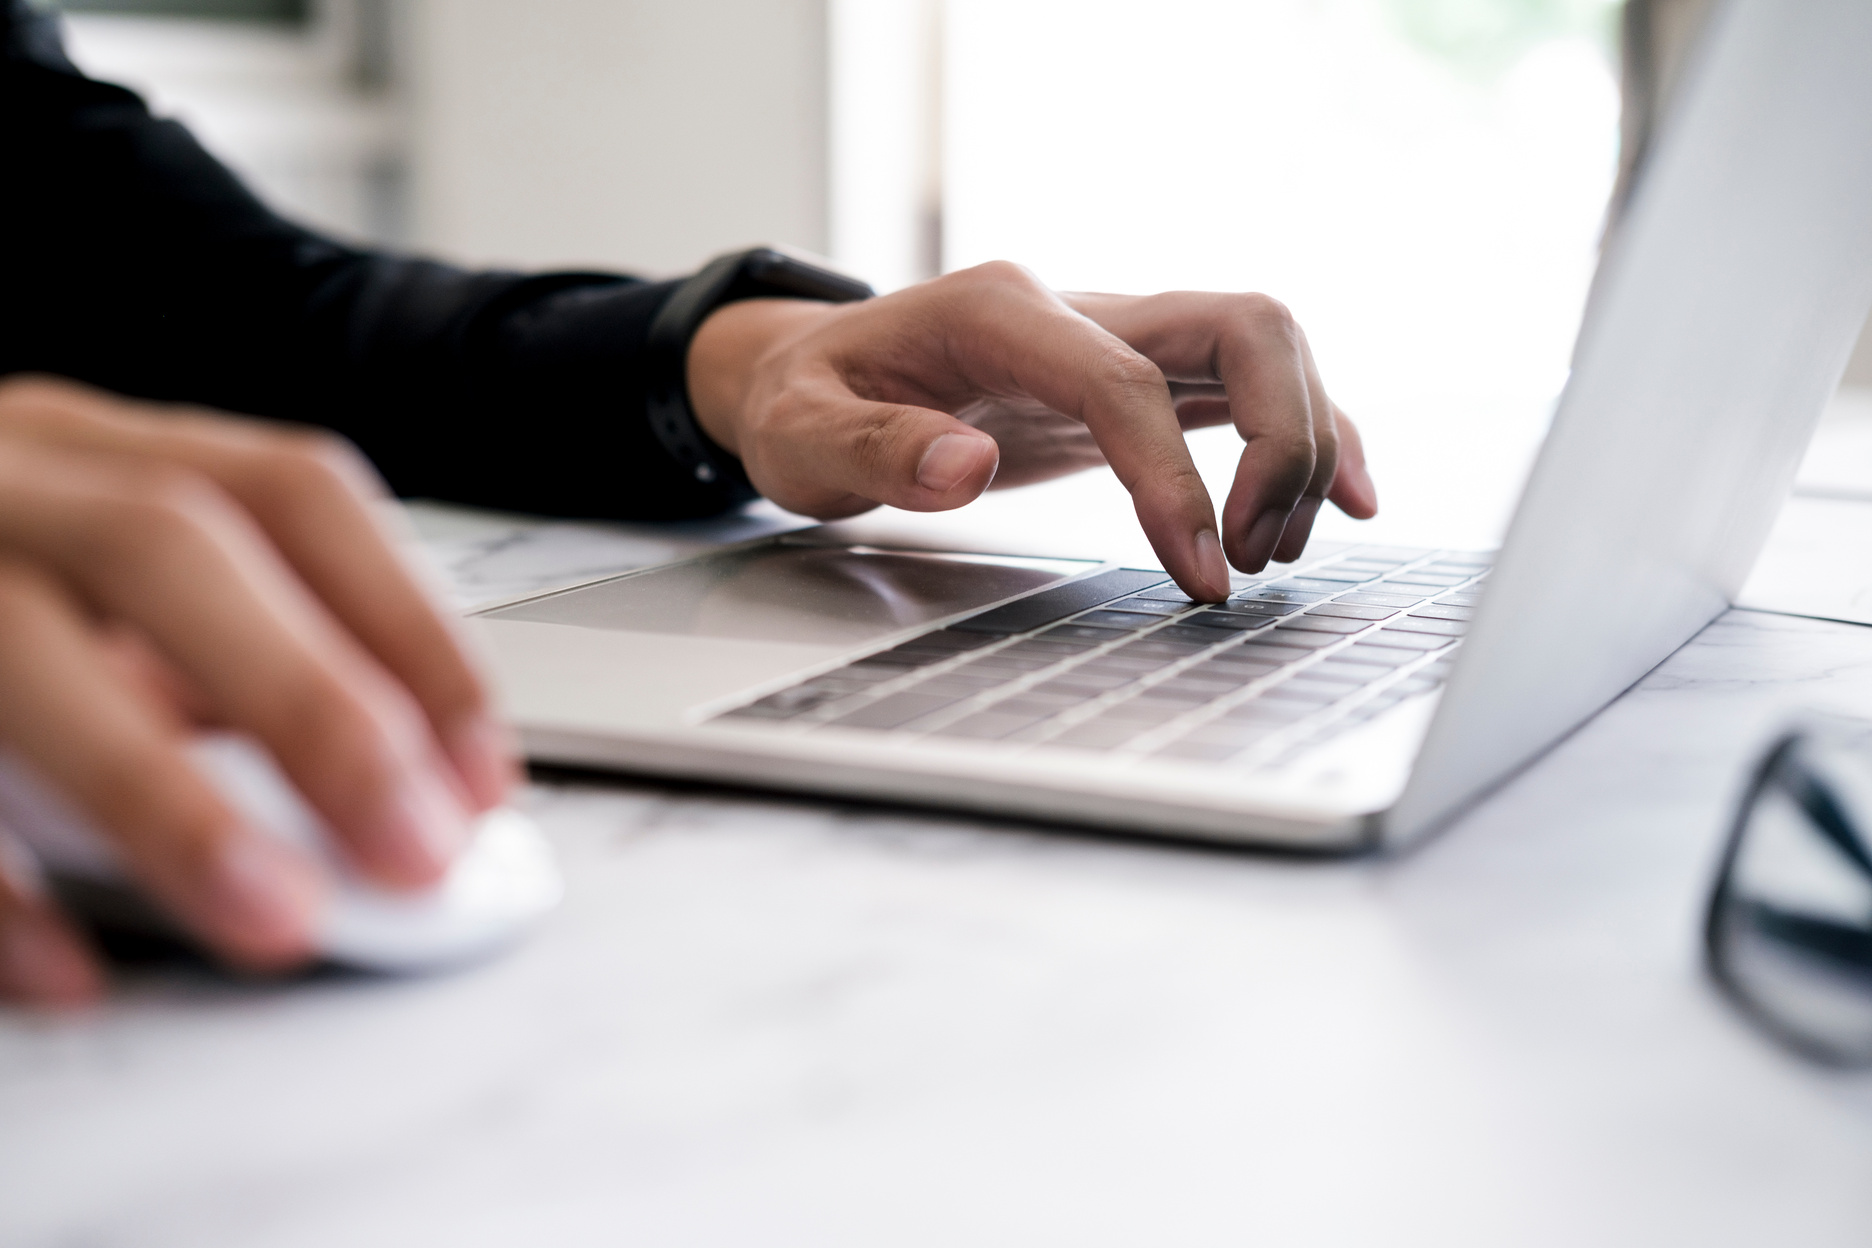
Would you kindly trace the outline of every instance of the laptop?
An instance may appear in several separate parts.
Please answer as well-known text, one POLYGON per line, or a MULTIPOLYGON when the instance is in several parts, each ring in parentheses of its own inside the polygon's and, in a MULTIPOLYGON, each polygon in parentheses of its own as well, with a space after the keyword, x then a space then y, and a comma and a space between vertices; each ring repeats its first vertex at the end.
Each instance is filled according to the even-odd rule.
POLYGON ((1872 302, 1872 13, 1863 0, 1733 0, 1714 15, 1684 89, 1602 260, 1566 389, 1502 547, 1496 554, 1381 546, 1317 546, 1293 566, 1242 579, 1223 605, 1189 602, 1160 570, 1055 558, 855 546, 821 530, 760 540, 482 613, 507 705, 534 760, 1014 815, 1158 835, 1339 851, 1405 843, 1446 821, 1614 699, 1728 606, 1760 548, 1872 302))

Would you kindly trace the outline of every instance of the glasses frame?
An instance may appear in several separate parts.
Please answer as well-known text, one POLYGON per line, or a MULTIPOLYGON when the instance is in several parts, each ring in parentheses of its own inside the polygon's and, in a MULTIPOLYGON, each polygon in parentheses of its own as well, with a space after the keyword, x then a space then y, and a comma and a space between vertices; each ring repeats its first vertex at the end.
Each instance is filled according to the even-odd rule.
POLYGON ((1759 1001, 1736 975, 1725 950, 1731 945, 1731 924, 1741 909, 1735 886, 1735 871, 1757 807, 1771 788, 1779 789, 1805 813, 1809 825, 1872 879, 1872 853, 1857 827, 1826 786, 1799 762, 1799 752, 1811 733, 1797 728, 1780 737, 1754 770, 1731 824, 1707 907, 1703 931, 1706 972, 1733 1006, 1783 1046, 1811 1061, 1840 1070, 1872 1066, 1872 1051, 1845 1050, 1805 1032, 1759 1001))

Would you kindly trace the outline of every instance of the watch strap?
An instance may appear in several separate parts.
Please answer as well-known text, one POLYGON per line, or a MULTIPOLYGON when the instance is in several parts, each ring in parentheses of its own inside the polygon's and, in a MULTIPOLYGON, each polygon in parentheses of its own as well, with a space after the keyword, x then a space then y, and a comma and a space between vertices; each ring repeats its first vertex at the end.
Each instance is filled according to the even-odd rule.
POLYGON ((718 257, 676 288, 652 321, 646 344, 649 367, 647 411, 651 429, 664 448, 696 482, 724 487, 738 503, 756 496, 738 460, 710 440, 698 424, 688 396, 686 366, 689 345, 703 320, 719 307, 745 298, 782 297, 844 302, 862 300, 876 294, 868 284, 769 247, 763 247, 718 257))

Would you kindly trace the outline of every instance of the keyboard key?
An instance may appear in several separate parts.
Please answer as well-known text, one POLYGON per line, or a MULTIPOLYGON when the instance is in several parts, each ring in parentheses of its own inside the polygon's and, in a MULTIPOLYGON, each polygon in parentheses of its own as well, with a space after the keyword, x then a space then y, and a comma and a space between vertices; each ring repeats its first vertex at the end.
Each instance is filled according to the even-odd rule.
POLYGON ((1186 606, 1195 605, 1192 599, 1173 583, 1166 581, 1165 583, 1137 594, 1133 597, 1176 603, 1186 606))
POLYGON ((898 727, 925 714, 950 706, 964 699, 955 695, 928 693, 913 689, 890 695, 846 713, 828 722, 839 727, 862 728, 886 730, 898 727))
POLYGON ((1091 626, 1129 630, 1134 630, 1153 626, 1161 622, 1161 617, 1157 615, 1123 610, 1101 609, 1079 617, 1074 622, 1074 626, 1091 626))
POLYGON ((1283 632, 1292 630, 1343 635, 1359 632, 1369 627, 1371 622, 1367 620, 1328 617, 1320 614, 1311 613, 1286 621, 1280 626, 1283 632))
POLYGON ((1099 656, 1072 670, 1076 672, 1122 674, 1132 677, 1167 666, 1187 656, 1181 653, 1163 654, 1137 654, 1132 647, 1126 647, 1118 651, 1099 656))
POLYGON ((1179 591, 1180 601, 1168 601, 1152 599, 1142 596, 1135 596, 1120 600, 1112 605, 1112 609, 1125 611, 1146 613, 1158 616, 1176 615, 1193 604, 1186 598, 1181 596, 1179 591))
POLYGON ((1187 617, 1186 622, 1188 626, 1235 632, 1250 632, 1272 626, 1276 621, 1270 617, 1242 615, 1231 612, 1209 610, 1187 617))
POLYGON ((1199 648, 1215 644, 1221 640, 1213 629, 1186 623, 1168 625, 1154 632, 1136 644, 1145 645, 1156 643, 1193 643, 1199 648))
POLYGON ((1349 587, 1348 583, 1321 579, 1311 579, 1304 577, 1292 577, 1275 583, 1272 587, 1277 589, 1319 592, 1330 594, 1343 591, 1349 587))
POLYGON ((1447 637, 1460 637, 1468 632, 1468 624, 1463 621, 1448 619, 1422 618, 1417 612, 1385 626, 1387 631, 1402 631, 1434 634, 1447 637))
POLYGON ((971 674, 967 675, 946 673, 917 683, 914 688, 921 692, 951 694, 961 697, 973 696, 1008 682, 1012 677, 990 678, 983 674, 971 674))
POLYGON ((1053 663, 1080 654, 1101 644, 1097 640, 1064 636, 1055 637, 1043 634, 1034 638, 1018 642, 995 655, 1023 659, 1042 659, 1053 663))
POLYGON ((1049 646, 1048 653, 1036 653, 1030 652, 1018 654, 1006 650, 977 658, 955 669, 959 672, 979 672, 1020 673, 1038 670, 1051 666, 1062 658, 1070 656, 1053 652, 1049 646))
POLYGON ((1352 584, 1377 579, 1381 572, 1368 571, 1339 564, 1335 564, 1319 569, 1309 569, 1306 575, 1309 579, 1324 580, 1352 584))
POLYGON ((1247 657, 1236 659, 1234 651, 1226 651, 1185 670, 1184 674, 1229 680, 1238 685, 1245 684, 1278 669, 1279 665, 1274 662, 1247 657))
POLYGON ((1369 683, 1389 674, 1392 667, 1361 661, 1354 656, 1359 647, 1355 646, 1306 669, 1306 675, 1327 679, 1347 681, 1359 685, 1369 683))
POLYGON ((1207 615, 1218 613, 1273 617, 1286 616, 1302 610, 1301 604, 1258 598, 1231 599, 1227 604, 1214 606, 1189 618, 1193 622, 1207 615))
POLYGON ((952 629, 942 629, 918 639, 923 642, 949 646, 959 651, 992 644, 996 638, 990 635, 959 631, 952 629))
POLYGON ((1419 656, 1418 649, 1407 643, 1402 647, 1395 647, 1385 644, 1378 644, 1376 640, 1369 636, 1333 656, 1333 660, 1342 660, 1381 665, 1394 668, 1413 661, 1419 656))
POLYGON ((981 740, 996 740, 1004 738, 1039 721, 1042 717, 1003 713, 996 709, 973 714, 934 730, 932 735, 981 740))
MULTIPOLYGON (((1303 629, 1293 626, 1283 626, 1275 630, 1269 641, 1284 647, 1297 647, 1305 649, 1317 649, 1332 645, 1342 640, 1340 635, 1303 629)), ((1259 644, 1258 640, 1247 644, 1259 644)))
POLYGON ((1421 607, 1409 613, 1412 618, 1424 618, 1459 621, 1468 621, 1474 618, 1474 608, 1463 606, 1454 606, 1440 603, 1421 607))
POLYGON ((1283 725, 1312 713, 1316 707, 1314 703, 1290 700, 1269 700, 1259 695, 1228 710, 1211 723, 1216 725, 1246 723, 1283 725))
POLYGON ((1276 589, 1259 589, 1248 593, 1235 596, 1230 602, 1264 602, 1311 603, 1324 601, 1329 595, 1323 593, 1276 589))
POLYGON ((1259 695, 1256 700, 1272 703, 1284 702, 1305 704, 1316 707, 1322 707, 1336 699, 1336 695, 1303 685, 1295 686, 1289 681, 1271 687, 1259 695))
POLYGON ((1073 695, 1088 699, 1131 683, 1136 679, 1136 674, 1127 672, 1107 672, 1087 671, 1082 668, 1077 668, 1034 686, 1035 691, 1073 695))
POLYGON ((1162 630, 1130 644, 1113 653, 1125 657, 1149 657, 1159 660, 1159 667, 1167 662, 1189 657, 1226 638, 1228 634, 1201 629, 1201 640, 1187 641, 1180 638, 1164 638, 1162 630))
POLYGON ((1206 702, 1231 691, 1231 686, 1202 682, 1185 682, 1178 679, 1145 688, 1136 696, 1140 699, 1183 703, 1191 706, 1206 702))
POLYGON ((1325 695, 1334 700, 1352 693, 1360 687, 1360 683, 1318 677, 1314 674, 1318 669, 1310 667, 1291 677, 1276 688, 1306 690, 1325 695))
MULTIPOLYGON (((1308 647, 1274 644, 1273 640, 1265 637, 1257 637, 1231 654, 1247 657, 1251 655, 1258 660, 1271 660, 1283 664, 1305 658, 1309 653, 1308 647)), ((1292 638, 1294 634, 1284 632, 1277 635, 1284 639, 1292 638)), ((1335 640, 1326 637, 1324 641, 1335 640)))
POLYGON ((1070 707, 1082 704, 1086 699, 1077 695, 1044 694, 1031 689, 994 704, 986 709, 1001 714, 1026 716, 1033 721, 1050 717, 1070 707))
POLYGON ((1434 589, 1453 587, 1464 582, 1468 577, 1423 573, 1413 571, 1395 575, 1373 587, 1381 592, 1386 588, 1394 586, 1415 588, 1421 586, 1434 589))
POLYGON ((866 659, 837 670, 836 676, 851 683, 874 684, 903 677, 915 669, 909 666, 891 663, 876 663, 866 659))
POLYGON ((1152 725, 1133 719, 1114 719, 1101 716, 1078 725, 1049 740, 1045 744, 1074 748, 1100 750, 1117 747, 1149 730, 1152 725))
POLYGON ((1479 605, 1482 596, 1476 592, 1464 591, 1440 596, 1435 599, 1437 604, 1442 605, 1472 607, 1479 605))
POLYGON ((1123 637, 1124 629, 1095 627, 1076 624, 1056 625, 1039 634, 1032 640, 1049 642, 1082 641, 1098 644, 1123 637))
POLYGON ((1129 569, 1118 569, 1067 583, 992 609, 949 626, 953 630, 1004 635, 1028 632, 1085 610, 1166 582, 1168 578, 1163 573, 1129 569))
POLYGON ((1342 602, 1331 602, 1312 609, 1307 614, 1311 616, 1321 616, 1351 620, 1374 621, 1389 618, 1397 613, 1397 608, 1365 605, 1348 605, 1342 602))
POLYGON ((1450 643, 1455 639, 1439 635, 1408 631, 1401 631, 1390 625, 1369 638, 1369 644, 1386 648, 1407 649, 1422 651, 1436 650, 1450 643))
POLYGON ((727 713, 730 717, 765 719, 777 719, 790 718, 809 713, 849 695, 849 690, 832 687, 817 687, 813 684, 804 684, 781 690, 751 704, 727 713))
POLYGON ((924 648, 905 645, 870 657, 875 660, 915 667, 929 666, 956 658, 960 652, 941 648, 924 648))
POLYGON ((1420 548, 1409 548, 1373 545, 1356 547, 1347 554, 1353 558, 1394 561, 1398 563, 1407 563, 1432 554, 1433 550, 1420 548))
POLYGON ((1100 717, 1136 722, 1151 725, 1162 723, 1186 713, 1195 703, 1166 699, 1150 699, 1135 697, 1125 701, 1119 702, 1103 711, 1100 717))
POLYGON ((1416 594, 1403 592, 1389 593, 1361 592, 1348 594, 1336 600, 1334 605, 1345 604, 1364 605, 1395 608, 1404 608, 1416 605, 1429 596, 1428 592, 1416 594))

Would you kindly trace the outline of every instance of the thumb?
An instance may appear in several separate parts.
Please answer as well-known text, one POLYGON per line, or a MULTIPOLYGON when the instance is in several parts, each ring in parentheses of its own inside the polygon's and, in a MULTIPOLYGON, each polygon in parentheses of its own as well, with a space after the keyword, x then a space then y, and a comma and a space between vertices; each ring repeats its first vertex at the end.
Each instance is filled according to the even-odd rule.
POLYGON ((943 412, 924 407, 869 401, 828 385, 801 405, 797 418, 777 423, 743 459, 757 488, 770 499, 789 510, 822 518, 849 515, 880 503, 914 511, 937 511, 958 508, 979 496, 991 483, 1000 459, 995 439, 943 412))

